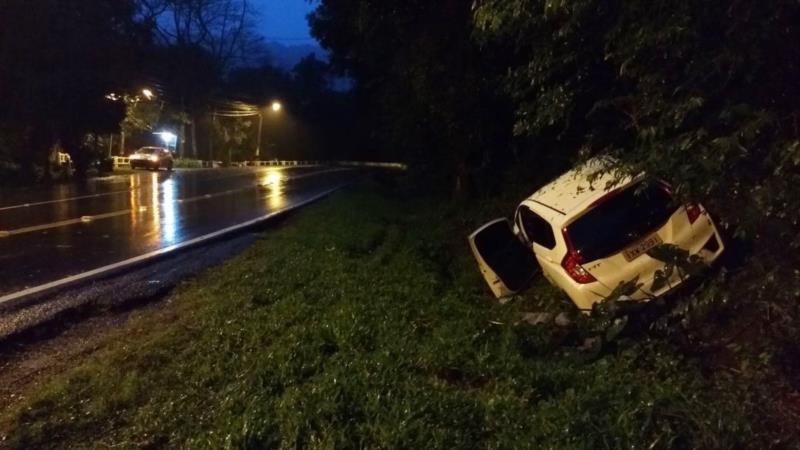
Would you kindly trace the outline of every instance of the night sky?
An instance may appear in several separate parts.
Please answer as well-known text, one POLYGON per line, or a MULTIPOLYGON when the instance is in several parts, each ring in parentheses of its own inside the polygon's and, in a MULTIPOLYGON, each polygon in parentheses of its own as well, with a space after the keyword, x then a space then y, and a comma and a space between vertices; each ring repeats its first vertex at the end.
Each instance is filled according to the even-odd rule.
POLYGON ((313 4, 306 0, 250 0, 250 4, 258 13, 257 21, 259 22, 259 29, 267 41, 279 42, 285 45, 316 44, 311 36, 306 19, 306 15, 315 8, 316 0, 313 4))

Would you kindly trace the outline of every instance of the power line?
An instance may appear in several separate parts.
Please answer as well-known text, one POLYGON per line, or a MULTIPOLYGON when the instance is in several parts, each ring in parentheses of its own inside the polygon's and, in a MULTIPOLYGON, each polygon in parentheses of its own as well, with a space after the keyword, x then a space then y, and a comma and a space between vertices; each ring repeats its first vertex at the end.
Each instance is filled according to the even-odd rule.
POLYGON ((264 36, 265 40, 272 41, 317 41, 315 38, 311 37, 284 37, 264 36))

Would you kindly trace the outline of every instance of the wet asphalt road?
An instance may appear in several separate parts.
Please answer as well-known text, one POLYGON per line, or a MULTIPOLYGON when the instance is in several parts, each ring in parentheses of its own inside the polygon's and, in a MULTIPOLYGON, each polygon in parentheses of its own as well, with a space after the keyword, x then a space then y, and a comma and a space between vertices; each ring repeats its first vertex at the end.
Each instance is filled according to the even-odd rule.
POLYGON ((24 190, 0 192, 0 296, 56 280, 171 246, 244 222, 287 207, 353 180, 358 173, 346 169, 318 167, 314 168, 264 168, 177 170, 171 173, 142 171, 89 180, 85 185, 59 185, 47 190, 24 190))

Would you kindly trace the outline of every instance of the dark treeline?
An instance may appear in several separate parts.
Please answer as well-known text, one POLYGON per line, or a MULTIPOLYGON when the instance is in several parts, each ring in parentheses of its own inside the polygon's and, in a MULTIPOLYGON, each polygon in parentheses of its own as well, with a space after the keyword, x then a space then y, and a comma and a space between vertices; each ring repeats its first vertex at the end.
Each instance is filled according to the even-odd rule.
POLYGON ((370 147, 380 152, 379 158, 404 160, 413 163, 417 172, 424 172, 439 185, 461 193, 470 190, 469 184, 491 178, 512 156, 511 135, 512 108, 509 99, 499 91, 497 81, 504 69, 493 51, 484 51, 473 38, 472 0, 367 2, 354 0, 324 1, 310 18, 313 33, 332 53, 333 67, 357 80, 356 97, 362 115, 359 120, 370 147))
POLYGON ((30 175, 36 165, 47 166, 51 146, 58 142, 67 148, 79 148, 87 131, 112 132, 124 117, 125 111, 121 105, 108 102, 105 95, 136 77, 133 73, 143 67, 144 49, 150 42, 147 30, 134 20, 136 9, 131 1, 103 1, 91 2, 48 0, 33 2, 17 0, 0 2, 0 151, 21 165, 23 171, 30 175))
POLYGON ((304 159, 354 156, 351 143, 352 106, 348 94, 331 90, 328 64, 310 55, 289 73, 271 66, 265 43, 254 31, 254 16, 246 0, 62 0, 8 0, 0 3, 0 171, 6 183, 50 179, 56 148, 71 155, 78 176, 84 175, 91 163, 107 156, 127 153, 138 146, 159 144, 154 132, 168 129, 179 135, 178 154, 187 158, 243 161, 255 158, 258 115, 233 119, 213 116, 215 112, 225 112, 236 102, 245 102, 262 109, 262 159, 304 159), (268 105, 276 99, 285 107, 280 115, 268 115, 268 105), (145 88, 154 93, 152 97, 141 94, 145 88))

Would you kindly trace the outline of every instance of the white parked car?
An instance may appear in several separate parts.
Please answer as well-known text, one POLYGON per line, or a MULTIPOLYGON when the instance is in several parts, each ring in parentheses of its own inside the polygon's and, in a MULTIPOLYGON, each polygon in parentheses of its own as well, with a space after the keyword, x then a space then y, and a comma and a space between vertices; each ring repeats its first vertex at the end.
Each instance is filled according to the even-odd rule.
POLYGON ((519 205, 512 224, 508 219, 497 219, 481 227, 469 237, 471 248, 492 291, 499 298, 509 296, 524 288, 540 267, 543 274, 551 283, 565 292, 581 310, 590 310, 594 304, 606 298, 622 283, 637 279, 642 286, 630 298, 640 300, 659 296, 676 287, 685 279, 675 270, 667 282, 654 291, 650 290, 657 271, 664 268, 664 263, 649 256, 647 251, 662 244, 672 244, 700 257, 707 264, 713 263, 724 252, 724 245, 716 226, 706 210, 699 204, 678 205, 675 201, 667 184, 651 180, 644 175, 617 180, 614 174, 603 170, 607 160, 593 159, 543 187, 519 205))

